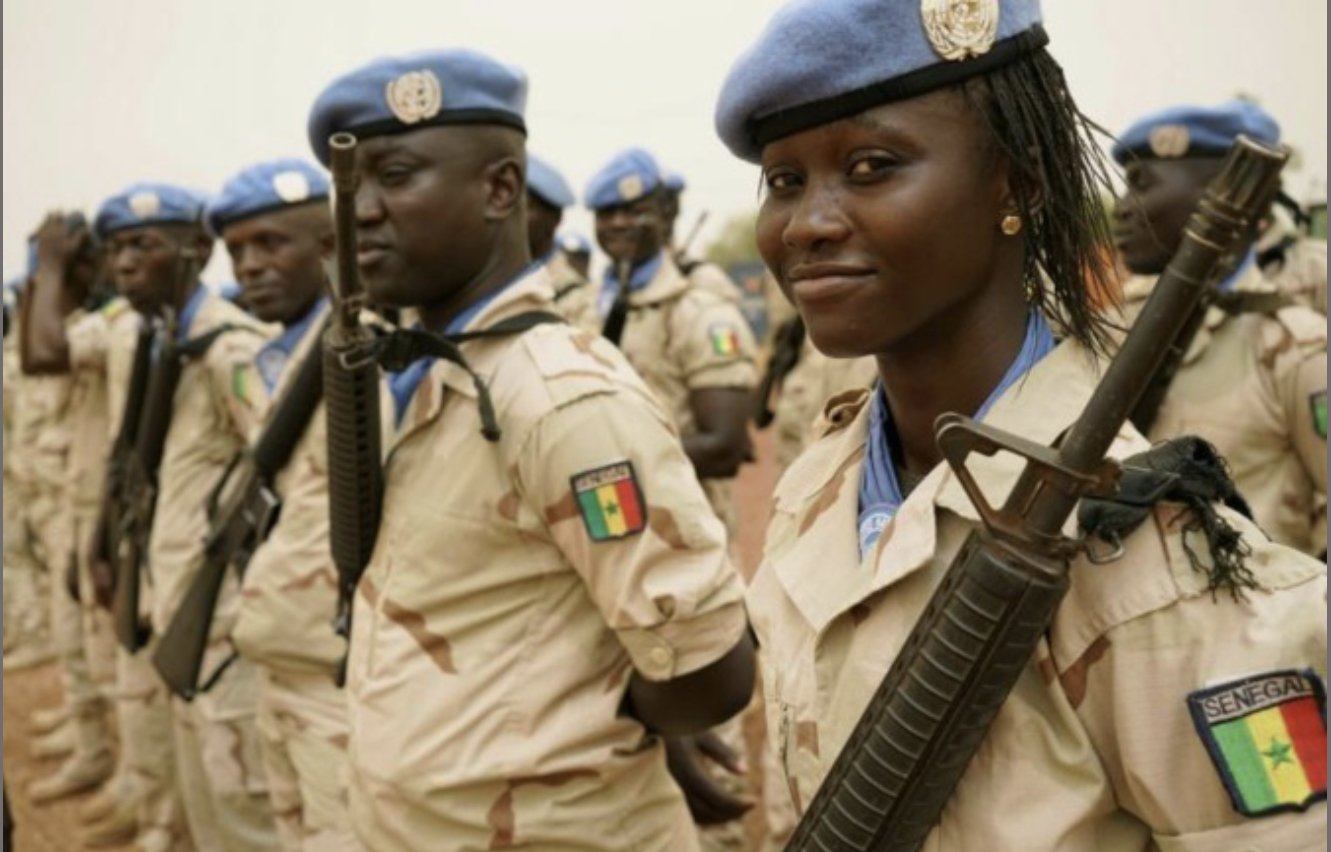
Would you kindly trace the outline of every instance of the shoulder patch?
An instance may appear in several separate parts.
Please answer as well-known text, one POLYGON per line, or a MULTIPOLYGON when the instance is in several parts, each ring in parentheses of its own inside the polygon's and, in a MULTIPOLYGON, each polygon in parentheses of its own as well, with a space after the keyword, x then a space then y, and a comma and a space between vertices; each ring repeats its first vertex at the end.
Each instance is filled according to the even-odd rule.
POLYGON ((1316 801, 1325 800, 1327 751, 1324 683, 1312 670, 1282 670, 1267 672, 1189 693, 1187 700, 1194 724, 1238 812, 1253 818, 1291 810, 1302 811, 1316 801))
POLYGON ((709 325, 709 338, 712 350, 714 354, 723 356, 736 354, 740 347, 740 340, 738 331, 732 323, 720 322, 709 325))
POLYGON ((249 368, 241 363, 232 366, 230 385, 232 396, 240 402, 248 404, 250 400, 249 389, 249 368))
POLYGON ((1317 434, 1325 440, 1327 436, 1327 402, 1326 391, 1324 390, 1316 394, 1311 395, 1309 401, 1313 427, 1317 434))
POLYGON ((573 493, 590 538, 597 542, 625 538, 641 532, 646 526, 645 502, 631 461, 626 460, 609 465, 575 474, 571 479, 573 493))

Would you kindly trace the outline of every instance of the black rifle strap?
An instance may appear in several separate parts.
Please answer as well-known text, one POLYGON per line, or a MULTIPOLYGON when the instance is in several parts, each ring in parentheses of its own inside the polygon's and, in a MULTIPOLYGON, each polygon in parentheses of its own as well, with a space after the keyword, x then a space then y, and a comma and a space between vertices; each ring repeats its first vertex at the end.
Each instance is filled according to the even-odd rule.
POLYGON ((399 372, 421 358, 430 357, 437 358, 457 365, 471 377, 477 394, 483 433, 487 441, 496 442, 501 435, 488 387, 467 361, 459 345, 474 340, 495 338, 521 333, 540 325, 566 322, 563 318, 555 314, 542 311, 533 311, 512 316, 484 329, 443 335, 421 329, 396 329, 380 337, 376 349, 376 359, 386 371, 399 372))
POLYGON ((118 432, 114 446, 114 452, 122 456, 133 447, 144 405, 152 362, 152 353, 154 338, 154 330, 151 324, 144 322, 137 333, 137 340, 132 362, 130 377, 118 432))
POLYGON ((1248 313, 1257 313, 1271 315, 1284 308, 1295 304, 1290 298, 1280 292, 1227 291, 1215 295, 1214 304, 1229 315, 1238 315, 1248 313))
POLYGON ((618 347, 620 344, 625 327, 630 306, 630 289, 626 281, 620 285, 602 326, 602 336, 618 347))
POLYGON ((755 425, 761 429, 770 425, 776 417, 770 403, 772 395, 799 363, 806 334, 806 329, 802 318, 797 315, 780 326, 775 333, 772 353, 759 384, 755 400, 755 425))

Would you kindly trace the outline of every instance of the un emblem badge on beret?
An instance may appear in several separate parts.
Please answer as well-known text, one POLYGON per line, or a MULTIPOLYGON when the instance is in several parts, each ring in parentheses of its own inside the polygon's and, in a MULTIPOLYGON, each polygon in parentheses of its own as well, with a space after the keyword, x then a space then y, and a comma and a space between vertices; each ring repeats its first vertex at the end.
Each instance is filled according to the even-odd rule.
POLYGON ((130 196, 127 203, 130 209, 138 219, 147 219, 154 216, 161 210, 161 200, 157 193, 152 191, 141 191, 130 196))
POLYGON ((641 176, 636 174, 631 174, 625 176, 618 181, 617 186, 617 190, 621 199, 626 202, 635 200, 644 194, 644 182, 641 176))
POLYGON ((310 196, 310 186, 307 177, 299 171, 289 170, 276 173, 272 179, 272 188, 279 199, 285 203, 292 204, 307 200, 310 196))
POLYGON ((1159 158, 1179 158, 1187 153, 1190 143, 1190 135, 1186 126, 1177 124, 1169 124, 1156 127, 1151 130, 1148 137, 1148 144, 1153 154, 1159 158))
POLYGON ((442 88, 438 77, 428 69, 404 73, 387 83, 385 94, 388 107, 396 118, 404 124, 412 125, 431 118, 438 114, 442 105, 442 88))
POLYGON ((945 60, 959 60, 982 55, 989 51, 996 37, 999 19, 999 0, 922 0, 921 11, 926 36, 936 52, 945 60))

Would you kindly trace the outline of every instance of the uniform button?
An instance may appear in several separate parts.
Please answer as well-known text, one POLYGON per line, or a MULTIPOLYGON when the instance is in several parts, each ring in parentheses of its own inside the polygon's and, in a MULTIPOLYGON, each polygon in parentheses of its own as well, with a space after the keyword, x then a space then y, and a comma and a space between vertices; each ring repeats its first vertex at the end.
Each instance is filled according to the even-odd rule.
POLYGON ((656 666, 664 668, 671 662, 671 654, 668 649, 657 647, 650 652, 650 660, 656 666))

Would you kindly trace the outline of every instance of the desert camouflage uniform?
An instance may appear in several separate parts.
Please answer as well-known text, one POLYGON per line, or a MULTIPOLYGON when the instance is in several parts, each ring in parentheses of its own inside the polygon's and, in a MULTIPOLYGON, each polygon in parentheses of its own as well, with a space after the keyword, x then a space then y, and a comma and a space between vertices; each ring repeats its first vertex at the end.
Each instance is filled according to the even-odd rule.
MULTIPOLYGON (((359 852, 363 849, 352 831, 348 809, 346 752, 348 737, 346 695, 333 681, 346 653, 346 644, 331 627, 337 599, 337 573, 330 553, 326 413, 321 402, 274 487, 282 502, 278 523, 250 561, 242 587, 238 614, 231 638, 237 650, 256 665, 260 674, 258 724, 272 805, 283 847, 290 852, 359 852)), ((319 357, 323 320, 329 309, 321 305, 289 358, 273 394, 274 405, 287 393, 306 356, 319 357)), ((391 410, 383 415, 385 427, 391 425, 391 410)))
MULTIPOLYGON (((1314 802, 1307 814, 1280 813, 1254 820, 1237 813, 1188 709, 1189 694, 1250 675, 1297 668, 1299 680, 1326 677, 1326 566, 1291 550, 1272 544, 1251 524, 1228 512, 1254 550, 1247 562, 1260 586, 1241 598, 1207 591, 1207 577, 1188 562, 1178 506, 1161 505, 1125 544, 1126 552, 1110 566, 1074 562, 1071 589, 924 846, 926 852, 971 849, 1101 852, 1322 849, 1325 839, 1325 802, 1314 802)), ((806 807, 960 546, 978 523, 974 508, 946 465, 939 465, 914 489, 871 551, 861 560, 857 532, 858 501, 870 410, 868 393, 829 408, 829 432, 797 461, 779 485, 764 560, 747 599, 759 637, 772 743, 782 757, 796 807, 806 807)), ((1067 343, 1042 361, 996 403, 985 422, 1047 445, 1079 415, 1096 380, 1085 354, 1067 343)), ((969 463, 979 485, 988 494, 1006 494, 1022 465, 1013 455, 1001 454, 969 463)), ((1111 451, 1116 457, 1145 449, 1146 442, 1126 428, 1111 451)), ((1206 543, 1193 533, 1185 543, 1205 558, 1206 543)))
MULTIPOLYGON (((1276 541, 1315 556, 1326 550, 1327 463, 1325 429, 1325 397, 1327 373, 1325 317, 1303 307, 1287 307, 1270 314, 1252 312, 1233 316, 1215 307, 1209 311, 1167 393, 1148 435, 1153 441, 1193 433, 1213 443, 1229 463, 1235 484, 1251 506, 1257 523, 1276 541)), ((1134 278, 1125 286, 1126 312, 1133 317, 1152 287, 1148 279, 1134 278)), ((1235 285, 1238 290, 1257 291, 1269 287, 1251 266, 1235 285)))
MULTIPOLYGON (((503 437, 495 444, 482 438, 474 382, 453 364, 435 362, 410 399, 387 463, 387 487, 375 553, 357 592, 349 668, 353 824, 367 847, 378 852, 416 852, 446 843, 451 852, 508 848, 540 850, 694 850, 697 843, 683 798, 667 772, 661 745, 620 709, 632 671, 654 680, 677 677, 712 664, 735 646, 745 628, 739 577, 727 559, 723 528, 707 504, 666 413, 611 345, 594 335, 563 325, 544 325, 516 337, 469 342, 463 352, 489 385, 503 437), (596 482, 617 491, 622 501, 593 505, 596 482)), ((518 313, 551 309, 548 278, 540 270, 506 288, 467 325, 476 330, 518 313)))
MULTIPOLYGON (((255 434, 265 394, 254 368, 254 356, 271 330, 205 288, 189 328, 181 331, 194 339, 225 323, 238 327, 221 335, 201 358, 186 363, 181 374, 159 472, 159 487, 148 557, 151 585, 151 620, 158 636, 167 626, 202 565, 202 544, 208 525, 205 504, 231 459, 255 434)), ((279 849, 255 723, 258 683, 253 664, 240 658, 227 666, 214 686, 188 703, 172 698, 171 711, 180 792, 192 838, 202 852, 256 852, 279 849)), ((200 678, 206 683, 233 652, 227 638, 235 621, 239 595, 234 573, 227 573, 220 595, 200 678)), ((156 637, 143 652, 152 655, 156 646, 156 637)))
POLYGON ((1296 303, 1326 315, 1327 259, 1326 241, 1299 235, 1286 249, 1280 262, 1264 267, 1263 276, 1280 292, 1292 298, 1296 303))
POLYGON ((774 420, 777 462, 782 470, 786 469, 813 438, 817 423, 827 400, 849 390, 871 386, 877 380, 877 366, 873 358, 835 359, 822 355, 806 334, 798 363, 782 383, 774 409, 774 420))
POLYGON ((35 550, 35 541, 28 518, 32 497, 32 487, 27 479, 28 469, 20 459, 15 431, 21 400, 22 377, 17 344, 19 332, 15 325, 4 340, 3 353, 3 601, 4 646, 6 653, 24 648, 23 654, 32 654, 49 643, 49 611, 42 588, 46 581, 46 570, 35 550))
MULTIPOLYGON (((135 811, 144 849, 185 851, 193 848, 189 842, 176 781, 175 759, 170 732, 170 716, 167 692, 145 653, 131 654, 112 639, 115 656, 115 698, 120 747, 121 772, 126 780, 126 797, 135 811)), ((106 387, 108 445, 118 433, 126 402, 138 329, 143 320, 136 312, 113 310, 92 315, 67 327, 72 379, 77 383, 95 381, 85 375, 103 375, 106 387)))

